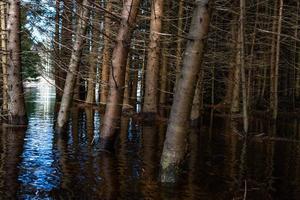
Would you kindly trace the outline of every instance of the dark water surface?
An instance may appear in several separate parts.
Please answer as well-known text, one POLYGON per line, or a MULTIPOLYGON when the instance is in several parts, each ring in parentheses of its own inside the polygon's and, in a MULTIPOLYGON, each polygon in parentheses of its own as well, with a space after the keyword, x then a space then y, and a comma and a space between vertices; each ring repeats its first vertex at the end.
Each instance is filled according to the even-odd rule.
POLYGON ((280 124, 274 126, 267 122, 258 120, 252 124, 252 128, 259 137, 253 137, 246 141, 239 136, 239 127, 226 121, 215 118, 214 122, 197 130, 191 130, 189 136, 189 152, 181 178, 176 185, 163 185, 158 182, 160 156, 166 128, 165 124, 149 126, 142 126, 127 118, 122 119, 120 135, 117 144, 117 149, 114 155, 103 154, 98 151, 99 130, 101 119, 100 114, 91 110, 72 109, 71 120, 68 134, 58 135, 53 131, 55 114, 54 107, 55 96, 53 88, 43 87, 44 88, 27 90, 27 106, 29 113, 29 125, 27 130, 7 128, 0 128, 0 199, 117 199, 171 199, 244 199, 300 199, 300 147, 299 137, 300 129, 299 120, 293 119, 280 120, 280 124))

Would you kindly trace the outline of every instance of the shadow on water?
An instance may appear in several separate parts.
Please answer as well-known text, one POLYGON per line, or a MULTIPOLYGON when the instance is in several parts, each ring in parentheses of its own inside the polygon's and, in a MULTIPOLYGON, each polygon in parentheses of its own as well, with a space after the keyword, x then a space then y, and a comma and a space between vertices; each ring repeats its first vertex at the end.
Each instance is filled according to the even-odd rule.
POLYGON ((143 125, 128 118, 122 118, 119 137, 116 146, 116 152, 112 154, 100 152, 98 147, 100 125, 102 116, 95 110, 72 108, 68 130, 66 134, 57 134, 53 131, 55 120, 55 97, 53 88, 33 88, 27 90, 26 96, 29 120, 29 125, 27 129, 0 128, 0 199, 101 199, 105 200, 124 199, 152 199, 156 200, 165 199, 169 200, 194 199, 245 199, 297 199, 300 195, 300 126, 299 119, 283 119, 275 125, 267 121, 255 120, 251 123, 251 129, 252 135, 246 139, 240 136, 241 128, 240 123, 211 116, 212 121, 207 123, 203 120, 204 125, 199 129, 189 130, 187 157, 178 183, 171 185, 164 185, 159 182, 159 165, 166 129, 166 124, 143 125))

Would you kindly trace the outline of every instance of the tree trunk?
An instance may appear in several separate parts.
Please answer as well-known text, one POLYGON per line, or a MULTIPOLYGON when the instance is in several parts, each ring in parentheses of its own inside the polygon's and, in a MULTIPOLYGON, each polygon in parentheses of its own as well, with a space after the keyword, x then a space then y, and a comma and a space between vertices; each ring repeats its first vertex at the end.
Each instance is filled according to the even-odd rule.
POLYGON ((209 24, 209 0, 195 0, 195 9, 193 14, 188 37, 189 38, 184 55, 183 66, 176 90, 174 100, 172 107, 167 131, 161 161, 161 182, 174 182, 176 179, 176 169, 178 165, 180 165, 184 158, 186 151, 187 130, 189 122, 195 89, 197 82, 197 78, 201 68, 204 50, 204 41, 207 36, 209 24))
POLYGON ((176 55, 176 68, 175 75, 176 75, 175 79, 174 90, 176 89, 176 86, 178 82, 179 77, 182 64, 182 38, 179 36, 182 35, 184 32, 183 28, 184 10, 184 0, 179 0, 178 15, 178 20, 177 29, 178 27, 177 34, 177 38, 176 55))
POLYGON ((93 21, 92 44, 91 57, 88 59, 90 59, 90 63, 88 75, 87 95, 86 100, 87 103, 91 103, 95 102, 95 91, 96 79, 97 73, 96 75, 97 70, 98 60, 99 54, 98 56, 99 51, 100 43, 99 44, 100 34, 101 24, 99 20, 100 20, 100 16, 98 11, 96 11, 93 21))
POLYGON ((20 0, 8 0, 8 21, 7 25, 8 35, 8 61, 9 65, 8 70, 8 93, 9 97, 8 106, 8 123, 14 125, 27 125, 28 122, 26 114, 25 106, 25 102, 23 89, 23 85, 21 73, 21 57, 20 34, 20 0))
POLYGON ((68 118, 68 114, 73 97, 75 84, 76 82, 79 65, 84 43, 84 38, 86 34, 87 23, 89 18, 89 9, 87 8, 90 4, 88 0, 84 0, 82 6, 83 6, 77 26, 76 39, 73 49, 70 61, 69 69, 68 71, 63 95, 57 120, 57 125, 58 131, 62 131, 65 126, 67 122, 68 118))
POLYGON ((122 110, 125 111, 130 109, 131 107, 129 103, 130 102, 129 98, 130 98, 130 69, 131 60, 129 57, 127 60, 125 76, 124 94, 123 101, 122 110))
MULTIPOLYGON (((271 78, 270 105, 270 109, 272 113, 272 117, 275 121, 277 119, 278 109, 278 72, 279 68, 280 52, 280 41, 281 37, 282 19, 283 4, 283 0, 280 0, 278 20, 277 21, 277 17, 274 18, 273 27, 274 32, 276 32, 277 36, 275 34, 274 36, 272 44, 274 47, 272 46, 271 74, 271 78)), ((275 13, 277 9, 277 1, 275 4, 275 9, 275 13)))
POLYGON ((159 69, 160 47, 160 35, 162 28, 163 5, 163 0, 152 0, 150 28, 150 40, 148 52, 146 72, 145 90, 144 99, 144 103, 143 112, 147 114, 154 115, 158 112, 158 91, 159 69))
MULTIPOLYGON (((107 103, 108 90, 109 88, 108 86, 109 82, 111 62, 111 50, 110 46, 111 42, 110 43, 112 33, 111 32, 111 20, 109 14, 110 13, 105 13, 105 17, 104 34, 105 32, 104 39, 103 59, 102 63, 103 62, 101 71, 101 75, 100 94, 100 103, 105 104, 107 103)), ((112 4, 111 0, 107 0, 106 10, 109 12, 113 11, 112 10, 112 4)))
POLYGON ((110 73, 109 86, 109 90, 108 103, 106 107, 105 115, 103 121, 103 125, 101 129, 101 149, 111 151, 114 147, 114 143, 116 135, 116 131, 119 127, 121 114, 123 97, 124 93, 124 87, 126 66, 131 40, 134 25, 136 21, 137 14, 139 9, 140 0, 126 0, 124 3, 121 17, 122 17, 121 25, 119 30, 114 49, 112 56, 112 68, 110 73))
POLYGON ((2 114, 6 115, 8 110, 8 87, 7 64, 7 39, 6 20, 6 16, 7 3, 3 2, 0 3, 0 7, 1 27, 1 47, 2 53, 1 57, 2 71, 2 77, 3 75, 2 82, 2 114))
MULTIPOLYGON (((63 89, 65 84, 67 72, 67 68, 71 57, 72 47, 73 42, 72 41, 73 32, 72 15, 72 0, 63 0, 63 10, 61 24, 62 22, 61 33, 61 44, 60 59, 61 63, 59 71, 58 82, 58 87, 62 89, 63 89)), ((56 96, 57 100, 61 100, 63 93, 63 91, 59 91, 58 96, 56 96)))
POLYGON ((55 29, 53 45, 53 63, 55 80, 56 92, 56 97, 57 97, 61 96, 63 88, 60 88, 60 76, 61 72, 60 60, 59 55, 60 57, 60 46, 59 48, 60 38, 59 32, 60 24, 60 0, 56 0, 56 6, 55 25, 55 29))
POLYGON ((244 132, 247 133, 248 131, 248 104, 246 83, 245 68, 245 44, 244 40, 245 28, 245 19, 244 21, 245 15, 245 0, 240 0, 240 18, 239 23, 240 21, 239 36, 239 41, 238 41, 240 45, 239 44, 240 50, 239 48, 240 60, 241 75, 242 85, 242 90, 243 108, 243 122, 244 132))

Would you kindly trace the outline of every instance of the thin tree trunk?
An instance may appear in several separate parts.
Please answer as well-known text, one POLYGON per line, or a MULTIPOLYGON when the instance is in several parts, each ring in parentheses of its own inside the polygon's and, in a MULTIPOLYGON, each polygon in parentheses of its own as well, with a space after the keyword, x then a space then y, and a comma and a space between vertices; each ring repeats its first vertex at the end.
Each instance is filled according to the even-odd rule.
MULTIPOLYGON (((106 104, 107 102, 108 91, 109 87, 108 86, 109 82, 109 78, 111 63, 111 57, 110 38, 112 34, 111 31, 111 21, 110 17, 108 13, 105 13, 105 18, 104 33, 105 31, 104 40, 103 58, 103 62, 101 71, 101 75, 100 94, 100 101, 102 104, 106 104)), ((106 10, 109 12, 113 11, 112 10, 112 4, 111 0, 107 0, 106 10)))
POLYGON ((3 96, 2 103, 2 114, 6 115, 8 110, 8 86, 7 63, 7 39, 6 20, 6 15, 7 3, 5 2, 1 2, 0 6, 1 28, 1 47, 2 53, 1 57, 2 71, 2 77, 3 75, 2 82, 2 98, 3 96))
POLYGON ((72 98, 73 100, 74 89, 77 77, 78 70, 84 42, 84 38, 86 34, 87 22, 89 18, 89 11, 87 7, 90 5, 89 0, 84 0, 82 5, 83 7, 80 16, 81 16, 78 22, 76 35, 76 39, 71 57, 69 68, 67 75, 64 91, 57 120, 57 125, 58 131, 62 131, 65 126, 67 122, 68 118, 68 114, 71 104, 72 98))
POLYGON ((54 68, 55 72, 54 73, 55 77, 56 95, 57 97, 61 96, 62 92, 61 90, 64 88, 60 88, 61 84, 60 83, 61 80, 60 79, 61 70, 60 61, 59 54, 60 56, 60 44, 59 46, 60 40, 59 30, 60 26, 60 0, 56 0, 56 6, 55 25, 55 29, 53 46, 53 50, 54 68))
POLYGON ((98 41, 100 38, 100 30, 101 26, 100 21, 100 16, 98 11, 96 11, 93 21, 92 44, 91 57, 88 59, 90 59, 90 63, 88 75, 87 95, 86 100, 87 103, 91 103, 95 102, 95 92, 96 78, 97 74, 96 74, 98 62, 98 60, 99 54, 98 56, 100 44, 98 41))
POLYGON ((9 65, 8 70, 8 93, 9 97, 8 106, 8 123, 15 125, 27 125, 28 121, 26 114, 25 106, 25 102, 23 89, 23 85, 21 73, 21 54, 20 31, 20 0, 8 0, 8 21, 7 25, 8 35, 8 61, 9 65))
MULTIPOLYGON (((271 44, 276 46, 271 48, 273 49, 272 53, 274 57, 270 58, 272 59, 271 64, 272 62, 271 69, 271 86, 270 109, 272 113, 272 117, 275 121, 277 119, 278 111, 278 73, 279 69, 280 51, 281 27, 282 29, 282 18, 283 4, 283 0, 280 0, 278 20, 277 21, 277 17, 274 18, 274 21, 273 26, 275 26, 274 30, 276 30, 277 36, 275 35, 273 40, 275 40, 276 41, 271 44)), ((277 5, 275 5, 275 10, 277 10, 277 5)))
POLYGON ((124 87, 126 66, 133 28, 135 23, 139 8, 140 0, 126 0, 124 3, 122 13, 121 15, 122 19, 116 42, 112 56, 112 68, 110 73, 109 86, 109 94, 105 114, 103 121, 103 125, 101 129, 101 142, 100 147, 104 150, 112 151, 114 147, 114 144, 118 127, 119 127, 121 114, 123 97, 124 93, 124 87))
POLYGON ((130 63, 134 66, 133 70, 134 70, 132 74, 131 90, 130 95, 130 105, 134 107, 134 110, 136 110, 137 98, 137 94, 138 78, 138 71, 139 71, 138 67, 138 63, 136 63, 136 61, 132 63, 130 63))
POLYGON ((178 37, 184 33, 183 27, 184 9, 184 0, 179 0, 178 15, 178 24, 177 39, 176 56, 176 70, 175 68, 176 77, 174 87, 174 91, 178 82, 179 77, 182 64, 182 38, 180 37, 178 37))
POLYGON ((172 107, 167 131, 161 161, 161 182, 174 182, 176 179, 176 168, 183 161, 186 151, 186 139, 188 131, 187 132, 195 89, 197 82, 197 78, 201 68, 204 50, 204 41, 208 33, 209 21, 209 0, 195 0, 195 9, 192 16, 192 20, 188 37, 189 39, 186 46, 186 50, 184 55, 183 66, 176 90, 174 100, 172 107))
POLYGON ((163 3, 163 0, 152 0, 151 12, 150 31, 150 38, 146 71, 145 91, 144 98, 144 103, 143 112, 147 114, 154 115, 158 112, 158 85, 159 75, 160 41, 160 34, 162 30, 163 3))
MULTIPOLYGON (((58 87, 62 89, 63 89, 65 84, 67 72, 67 67, 69 66, 69 62, 71 57, 72 47, 73 42, 72 41, 73 31, 72 33, 73 28, 72 21, 72 0, 63 0, 63 11, 62 15, 61 40, 61 46, 60 55, 61 65, 59 70, 58 83, 58 87)), ((63 93, 63 91, 59 91, 58 96, 56 96, 57 100, 60 101, 62 97, 63 93)))
POLYGON ((244 132, 247 133, 248 131, 248 106, 247 101, 248 103, 247 94, 246 82, 245 69, 245 43, 244 39, 245 31, 245 7, 245 0, 240 0, 240 21, 239 19, 240 25, 239 32, 239 36, 240 50, 239 48, 240 54, 240 60, 241 66, 240 64, 241 70, 242 89, 243 109, 243 122, 244 132))
POLYGON ((130 92, 129 94, 130 90, 130 65, 131 60, 129 57, 127 60, 125 76, 124 95, 123 99, 123 103, 122 108, 124 111, 129 109, 132 107, 129 104, 130 92))
POLYGON ((159 110, 160 116, 164 116, 166 115, 165 110, 166 110, 167 90, 167 78, 168 66, 167 49, 166 45, 163 45, 162 54, 162 60, 160 72, 160 86, 159 103, 159 110))

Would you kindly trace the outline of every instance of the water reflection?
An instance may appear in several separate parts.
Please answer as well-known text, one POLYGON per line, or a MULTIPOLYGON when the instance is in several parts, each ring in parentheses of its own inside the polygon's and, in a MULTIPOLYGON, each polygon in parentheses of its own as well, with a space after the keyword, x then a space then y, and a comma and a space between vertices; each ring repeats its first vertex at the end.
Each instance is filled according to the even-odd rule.
POLYGON ((204 119, 204 125, 199 129, 193 129, 189 130, 187 155, 179 182, 173 185, 163 185, 159 183, 159 162, 166 129, 166 123, 155 124, 146 126, 139 123, 130 118, 122 118, 119 137, 116 146, 116 154, 107 154, 99 151, 98 144, 101 114, 88 108, 84 109, 73 108, 71 112, 69 127, 67 134, 56 134, 53 130, 55 109, 54 89, 45 87, 27 90, 27 107, 29 111, 29 125, 27 130, 6 128, 0 129, 0 199, 105 199, 109 200, 118 199, 168 199, 172 200, 193 199, 243 199, 246 192, 247 199, 297 199, 300 195, 300 127, 299 119, 283 119, 276 125, 264 120, 253 120, 250 127, 253 134, 246 138, 242 137, 240 123, 227 119, 219 118, 212 115, 204 119))
POLYGON ((7 128, 3 127, 0 131, 1 139, 1 144, 0 142, 1 147, 0 174, 0 195, 1 199, 16 199, 20 185, 21 184, 17 181, 18 177, 19 171, 18 165, 21 159, 20 155, 21 155, 23 150, 24 136, 25 130, 20 128, 7 128))

